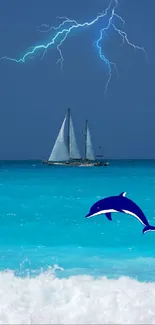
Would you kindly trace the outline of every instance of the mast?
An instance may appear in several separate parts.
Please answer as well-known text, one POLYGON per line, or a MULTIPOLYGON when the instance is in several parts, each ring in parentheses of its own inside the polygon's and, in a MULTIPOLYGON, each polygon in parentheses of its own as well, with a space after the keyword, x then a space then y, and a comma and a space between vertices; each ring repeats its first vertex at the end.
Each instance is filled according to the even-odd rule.
POLYGON ((70 108, 68 108, 68 136, 67 137, 68 147, 69 161, 70 159, 70 116, 71 116, 70 112, 70 108))
POLYGON ((87 132, 88 124, 88 120, 86 120, 85 125, 85 147, 84 158, 86 161, 87 157, 87 132))

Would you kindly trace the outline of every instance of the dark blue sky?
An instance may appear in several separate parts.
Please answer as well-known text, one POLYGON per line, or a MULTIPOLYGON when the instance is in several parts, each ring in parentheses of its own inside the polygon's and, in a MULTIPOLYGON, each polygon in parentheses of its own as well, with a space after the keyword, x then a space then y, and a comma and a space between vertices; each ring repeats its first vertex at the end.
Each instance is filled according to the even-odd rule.
MULTIPOLYGON (((120 0, 117 11, 126 21, 125 29, 131 42, 144 47, 147 53, 149 60, 147 64, 144 54, 139 51, 135 52, 127 44, 120 48, 121 38, 111 30, 103 43, 104 52, 109 59, 115 61, 119 74, 119 79, 114 72, 105 98, 104 93, 107 76, 106 66, 99 57, 93 43, 98 38, 100 24, 84 30, 72 33, 62 48, 64 56, 64 73, 61 72, 60 66, 56 64, 58 53, 54 48, 49 50, 44 59, 40 61, 41 55, 23 64, 19 64, 5 60, 0 61, 0 159, 43 159, 48 157, 67 109, 71 107, 78 142, 82 150, 82 137, 80 132, 84 127, 84 120, 88 118, 94 146, 97 154, 98 145, 104 146, 104 153, 107 158, 155 158, 155 85, 154 81, 155 71, 155 53, 154 22, 155 0, 120 0)), ((73 0, 35 0, 31 1, 17 0, 0 0, 0 57, 7 56, 19 59, 32 46, 44 43, 51 38, 51 34, 41 33, 37 31, 36 27, 44 23, 56 26, 57 22, 56 16, 68 16, 81 22, 92 19, 108 5, 108 0, 85 0, 81 1, 73 0)))

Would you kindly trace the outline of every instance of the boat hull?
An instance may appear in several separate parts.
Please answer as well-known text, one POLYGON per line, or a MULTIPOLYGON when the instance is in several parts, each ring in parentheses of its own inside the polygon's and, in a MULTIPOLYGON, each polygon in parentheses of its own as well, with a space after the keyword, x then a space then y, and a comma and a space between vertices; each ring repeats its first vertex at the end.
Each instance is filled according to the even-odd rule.
POLYGON ((98 167, 107 166, 110 164, 107 162, 101 162, 103 161, 97 162, 86 162, 88 161, 84 162, 84 161, 82 162, 78 161, 80 162, 75 161, 71 162, 54 162, 48 161, 44 161, 41 163, 46 164, 50 166, 67 166, 82 167, 98 167))

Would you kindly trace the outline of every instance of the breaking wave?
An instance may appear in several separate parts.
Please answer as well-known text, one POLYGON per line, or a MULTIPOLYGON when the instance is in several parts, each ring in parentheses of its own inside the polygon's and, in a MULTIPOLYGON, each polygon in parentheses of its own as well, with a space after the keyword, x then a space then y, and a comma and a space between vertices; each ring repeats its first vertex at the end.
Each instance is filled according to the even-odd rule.
POLYGON ((109 279, 105 277, 94 277, 86 275, 77 276, 73 276, 66 278, 58 278, 52 270, 40 273, 38 276, 32 277, 28 276, 23 278, 15 275, 13 271, 8 271, 0 272, 0 324, 155 324, 155 282, 151 283, 142 283, 127 277, 121 277, 115 280, 109 279))

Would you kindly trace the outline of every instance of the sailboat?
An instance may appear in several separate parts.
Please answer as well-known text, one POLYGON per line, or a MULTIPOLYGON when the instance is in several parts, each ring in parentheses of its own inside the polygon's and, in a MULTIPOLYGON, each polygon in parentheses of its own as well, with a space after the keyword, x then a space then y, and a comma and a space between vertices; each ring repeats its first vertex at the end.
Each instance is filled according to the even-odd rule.
POLYGON ((65 117, 63 121, 58 135, 48 160, 47 161, 43 161, 43 163, 50 165, 59 165, 80 166, 107 166, 108 164, 107 162, 99 161, 101 162, 96 162, 92 144, 91 139, 91 137, 88 125, 88 121, 86 119, 85 132, 84 136, 85 138, 85 151, 84 160, 82 157, 78 148, 72 119, 70 109, 68 109, 68 112, 65 117), (66 144, 65 137, 65 128, 68 119, 67 142, 66 144))

